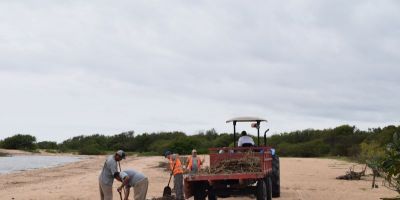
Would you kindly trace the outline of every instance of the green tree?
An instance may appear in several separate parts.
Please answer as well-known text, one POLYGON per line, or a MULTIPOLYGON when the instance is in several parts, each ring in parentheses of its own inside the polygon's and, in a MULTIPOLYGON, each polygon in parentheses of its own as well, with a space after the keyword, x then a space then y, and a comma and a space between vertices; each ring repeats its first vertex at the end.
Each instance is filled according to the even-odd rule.
POLYGON ((92 143, 81 147, 79 150, 79 154, 84 155, 95 155, 104 154, 104 152, 99 145, 95 143, 92 143))
POLYGON ((130 132, 126 132, 115 135, 108 138, 108 142, 107 149, 115 150, 122 149, 123 149, 127 151, 132 151, 134 150, 133 146, 134 140, 134 131, 128 131, 130 132))
POLYGON ((233 146, 233 134, 232 134, 222 133, 224 134, 220 134, 215 140, 214 139, 211 145, 213 147, 227 147, 231 145, 232 144, 233 146))
POLYGON ((170 147, 170 148, 174 153, 185 154, 190 154, 192 150, 198 147, 200 143, 200 141, 192 138, 190 137, 186 138, 183 138, 173 141, 170 147))
POLYGON ((400 194, 400 135, 394 132, 393 136, 393 140, 387 147, 385 152, 385 156, 382 161, 380 166, 380 170, 384 172, 385 176, 385 179, 388 183, 388 187, 396 191, 400 194))
POLYGON ((4 139, 2 143, 2 147, 7 149, 11 149, 30 150, 34 150, 37 148, 36 141, 36 137, 30 135, 26 135, 18 134, 4 139))
POLYGON ((43 142, 38 142, 37 145, 39 149, 57 149, 58 147, 57 143, 52 141, 41 141, 43 142))

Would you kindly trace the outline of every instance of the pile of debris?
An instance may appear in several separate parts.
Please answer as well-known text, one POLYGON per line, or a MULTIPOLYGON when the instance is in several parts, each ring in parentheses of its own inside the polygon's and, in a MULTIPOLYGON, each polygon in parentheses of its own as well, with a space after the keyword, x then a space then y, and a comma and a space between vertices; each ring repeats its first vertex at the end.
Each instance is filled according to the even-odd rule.
POLYGON ((241 173, 245 173, 262 172, 260 157, 243 157, 243 158, 237 159, 228 159, 220 161, 216 166, 210 168, 208 167, 200 171, 200 173, 205 174, 226 174, 241 173))
POLYGON ((353 166, 351 167, 350 167, 349 171, 347 171, 345 175, 340 176, 336 177, 336 179, 349 180, 360 180, 361 178, 361 176, 365 176, 366 166, 365 167, 361 172, 355 172, 354 170, 354 166, 353 166))
POLYGON ((176 199, 175 196, 164 196, 166 197, 161 197, 153 198, 150 200, 175 200, 176 199))

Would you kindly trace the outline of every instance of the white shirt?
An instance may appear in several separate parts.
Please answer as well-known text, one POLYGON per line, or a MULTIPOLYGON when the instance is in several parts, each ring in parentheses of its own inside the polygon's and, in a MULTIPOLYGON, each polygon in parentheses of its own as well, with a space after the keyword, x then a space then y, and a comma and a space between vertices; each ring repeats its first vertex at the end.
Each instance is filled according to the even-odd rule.
POLYGON ((251 143, 253 145, 255 144, 252 138, 252 137, 245 135, 246 136, 241 136, 238 141, 238 145, 240 148, 243 144, 247 143, 251 143))
POLYGON ((113 174, 118 171, 117 165, 117 161, 115 160, 114 155, 110 155, 105 162, 101 173, 100 175, 100 179, 103 184, 110 186, 113 184, 114 177, 113 174))
POLYGON ((120 172, 120 176, 121 180, 124 180, 127 175, 129 178, 129 182, 128 186, 134 187, 135 185, 146 177, 145 175, 137 171, 133 170, 127 170, 120 172))

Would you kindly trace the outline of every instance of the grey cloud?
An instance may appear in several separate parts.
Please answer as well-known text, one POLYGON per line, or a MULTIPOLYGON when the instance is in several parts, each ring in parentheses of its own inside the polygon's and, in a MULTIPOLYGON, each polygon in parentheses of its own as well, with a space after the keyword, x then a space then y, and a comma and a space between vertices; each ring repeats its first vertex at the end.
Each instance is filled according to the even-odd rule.
POLYGON ((242 1, 202 2, 121 1, 117 3, 105 1, 67 1, 63 2, 43 1, 40 5, 33 1, 17 2, 4 0, 0 5, 0 80, 3 98, 0 108, 4 111, 0 119, 9 124, 0 131, 9 135, 18 131, 38 133, 45 139, 53 132, 60 132, 59 140, 78 133, 114 133, 120 131, 134 129, 138 131, 183 130, 191 133, 213 127, 221 131, 231 131, 223 122, 234 115, 260 115, 270 118, 271 125, 277 132, 302 128, 332 126, 342 123, 359 124, 363 127, 395 122, 399 114, 396 110, 399 106, 399 50, 400 16, 399 12, 400 4, 396 1, 337 1, 333 2, 291 1, 284 3, 257 1, 251 4, 242 1))

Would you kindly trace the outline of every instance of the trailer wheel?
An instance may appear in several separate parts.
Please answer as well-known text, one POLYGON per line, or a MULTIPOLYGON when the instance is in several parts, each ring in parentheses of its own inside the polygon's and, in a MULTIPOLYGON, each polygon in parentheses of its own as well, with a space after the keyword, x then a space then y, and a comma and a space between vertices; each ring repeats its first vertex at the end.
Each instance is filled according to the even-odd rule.
POLYGON ((200 182, 196 183, 195 182, 193 189, 194 187, 194 200, 205 200, 206 196, 206 188, 204 183, 200 182))
POLYGON ((272 197, 280 197, 280 172, 279 159, 278 155, 274 155, 273 157, 272 166, 272 177, 271 175, 272 183, 272 197))
POLYGON ((267 196, 267 190, 266 186, 265 181, 262 180, 258 180, 257 184, 256 199, 259 200, 266 200, 267 196))
POLYGON ((217 200, 217 197, 213 188, 210 186, 208 189, 208 200, 217 200))

